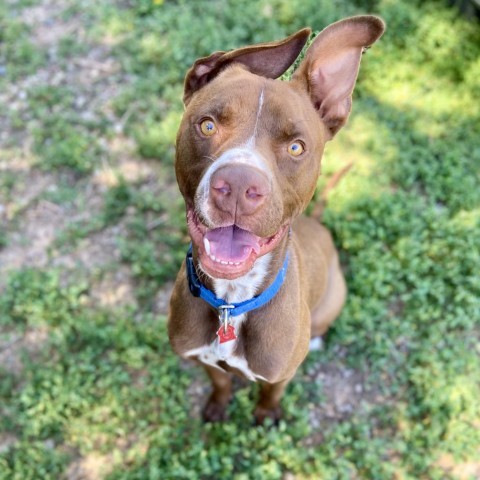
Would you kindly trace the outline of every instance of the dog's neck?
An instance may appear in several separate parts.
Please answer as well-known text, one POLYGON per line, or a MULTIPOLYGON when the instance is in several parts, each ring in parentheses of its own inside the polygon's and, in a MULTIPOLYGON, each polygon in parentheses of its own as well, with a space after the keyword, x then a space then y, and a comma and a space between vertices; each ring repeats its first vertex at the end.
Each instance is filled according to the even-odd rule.
POLYGON ((218 298, 222 298, 229 303, 238 303, 253 298, 260 290, 266 279, 270 277, 270 272, 271 252, 257 259, 253 267, 248 273, 243 276, 233 280, 221 279, 213 279, 213 290, 218 298))

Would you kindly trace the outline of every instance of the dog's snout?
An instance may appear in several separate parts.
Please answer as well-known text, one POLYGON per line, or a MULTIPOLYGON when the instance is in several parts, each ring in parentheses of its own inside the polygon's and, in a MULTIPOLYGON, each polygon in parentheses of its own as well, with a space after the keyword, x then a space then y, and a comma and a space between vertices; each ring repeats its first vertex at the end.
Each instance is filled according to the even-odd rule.
POLYGON ((231 214, 233 220, 240 215, 250 215, 258 211, 265 202, 270 192, 270 187, 268 179, 265 174, 253 167, 242 165, 227 165, 218 169, 212 176, 210 184, 210 197, 215 207, 224 212, 231 214))

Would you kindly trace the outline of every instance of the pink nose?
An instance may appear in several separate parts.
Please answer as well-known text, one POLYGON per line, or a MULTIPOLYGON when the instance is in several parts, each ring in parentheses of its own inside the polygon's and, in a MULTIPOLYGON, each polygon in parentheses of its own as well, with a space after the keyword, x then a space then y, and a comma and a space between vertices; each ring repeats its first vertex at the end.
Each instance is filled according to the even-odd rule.
POLYGON ((210 197, 216 207, 222 211, 231 214, 233 221, 237 216, 247 215, 251 215, 258 211, 265 202, 270 192, 269 182, 265 174, 255 168, 243 165, 227 165, 216 170, 212 176, 210 186, 210 197))

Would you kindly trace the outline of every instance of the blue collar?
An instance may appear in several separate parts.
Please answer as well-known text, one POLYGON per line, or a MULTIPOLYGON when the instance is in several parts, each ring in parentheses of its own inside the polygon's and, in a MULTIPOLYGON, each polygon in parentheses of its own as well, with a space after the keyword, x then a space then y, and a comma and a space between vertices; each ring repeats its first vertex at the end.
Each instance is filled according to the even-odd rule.
POLYGON ((277 294, 284 282, 289 262, 289 254, 286 255, 285 260, 274 281, 268 288, 258 295, 248 300, 238 303, 228 303, 223 299, 217 298, 213 292, 205 287, 200 281, 196 272, 193 261, 192 248, 190 245, 186 258, 186 265, 189 288, 193 296, 201 298, 220 312, 221 310, 228 309, 230 316, 237 316, 248 312, 263 306, 273 298, 277 294))

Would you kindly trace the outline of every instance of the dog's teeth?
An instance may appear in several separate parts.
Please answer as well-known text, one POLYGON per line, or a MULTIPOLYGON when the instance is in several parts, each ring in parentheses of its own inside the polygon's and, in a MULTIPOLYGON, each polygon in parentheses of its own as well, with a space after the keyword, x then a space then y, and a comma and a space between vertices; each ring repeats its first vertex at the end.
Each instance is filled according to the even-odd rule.
POLYGON ((228 262, 224 261, 220 261, 220 263, 224 265, 228 265, 228 262))
POLYGON ((235 263, 231 262, 228 262, 229 265, 233 265, 235 263))
POLYGON ((204 238, 204 244, 205 250, 208 256, 209 255, 210 255, 211 250, 210 249, 210 243, 208 239, 206 238, 204 238))
POLYGON ((236 266, 240 265, 240 262, 234 262, 234 266, 235 264, 236 266))
POLYGON ((212 260, 215 261, 216 261, 216 257, 213 255, 209 255, 212 260))

